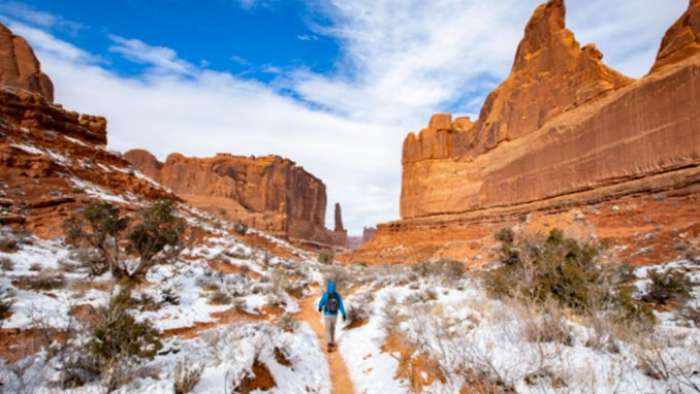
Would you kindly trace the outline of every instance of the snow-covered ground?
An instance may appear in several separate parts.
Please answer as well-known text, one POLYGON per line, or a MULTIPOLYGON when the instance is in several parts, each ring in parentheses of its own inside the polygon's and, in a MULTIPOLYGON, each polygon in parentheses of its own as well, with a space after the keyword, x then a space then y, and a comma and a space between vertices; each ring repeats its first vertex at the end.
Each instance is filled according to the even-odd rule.
MULTIPOLYGON (((427 393, 456 393, 467 387, 478 392, 506 392, 511 389, 519 393, 561 392, 592 393, 673 393, 696 392, 700 389, 700 327, 682 315, 681 310, 655 312, 657 322, 653 329, 636 331, 631 327, 621 327, 629 333, 609 338, 614 346, 599 345, 602 333, 576 316, 561 316, 564 329, 570 336, 569 341, 531 341, 527 331, 543 317, 517 303, 492 299, 474 276, 468 275, 454 282, 440 276, 415 278, 408 267, 403 273, 377 270, 370 281, 364 277, 347 302, 362 300, 370 314, 369 323, 342 334, 340 349, 348 365, 361 366, 350 370, 356 391, 370 393, 406 393, 417 386, 427 393), (399 351, 383 352, 390 333, 399 336, 402 342, 412 349, 409 358, 426 357, 439 364, 439 373, 420 367, 397 374, 402 355, 399 351)), ((698 307, 700 299, 700 263, 684 260, 654 267, 636 268, 637 288, 644 289, 649 269, 687 271, 695 286, 687 307, 698 307)))
MULTIPOLYGON (((135 308, 132 312, 137 321, 149 320, 160 332, 176 331, 210 323, 206 328, 184 337, 170 336, 162 337, 163 347, 155 358, 140 366, 140 370, 157 372, 137 377, 119 390, 123 392, 172 393, 176 365, 184 360, 202 369, 201 380, 194 389, 194 393, 231 392, 246 376, 250 376, 255 359, 266 365, 275 381, 277 393, 328 393, 330 389, 329 370, 317 336, 303 321, 294 332, 283 331, 275 315, 265 315, 264 308, 273 304, 288 314, 299 311, 298 302, 281 287, 288 283, 310 284, 322 279, 315 261, 298 262, 270 255, 266 251, 248 246, 233 236, 230 226, 183 205, 180 209, 189 224, 202 228, 210 234, 205 239, 184 250, 174 262, 152 267, 147 273, 145 283, 132 290, 132 298, 151 301, 152 308, 135 308), (216 314, 236 309, 240 315, 221 324, 216 314), (225 293, 230 300, 222 304, 210 301, 215 292, 225 293), (288 365, 281 365, 275 352, 283 353, 288 365), (232 272, 221 272, 213 262, 229 267, 232 272), (177 302, 167 301, 170 295, 177 295, 177 302), (285 278, 295 275, 294 281, 285 278)), ((108 305, 111 294, 118 291, 109 272, 94 278, 80 265, 80 254, 65 245, 62 239, 46 240, 15 234, 8 228, 1 228, 0 238, 17 240, 17 251, 0 252, 0 289, 13 300, 10 316, 2 321, 2 327, 7 333, 37 329, 82 329, 82 325, 70 312, 78 306, 102 307, 108 305), (39 288, 44 279, 58 281, 39 288)), ((45 350, 38 353, 28 351, 26 357, 16 362, 0 361, 0 388, 9 392, 64 392, 54 386, 62 364, 45 350)), ((304 258, 312 257, 283 241, 249 230, 304 258)), ((93 383, 65 392, 100 393, 106 391, 101 383, 93 383)), ((83 329, 78 340, 86 341, 83 329)))
MULTIPOLYGON (((256 359, 267 367, 276 385, 272 393, 331 393, 330 371, 318 337, 305 321, 291 331, 284 328, 277 316, 264 314, 273 304, 282 312, 293 314, 300 310, 299 300, 288 293, 294 283, 303 296, 317 296, 326 276, 338 280, 348 309, 366 309, 369 319, 355 328, 338 330, 339 349, 357 393, 405 393, 419 390, 429 393, 456 393, 465 388, 523 392, 637 393, 696 392, 700 386, 700 327, 676 310, 656 311, 657 323, 649 332, 629 327, 628 333, 645 333, 640 338, 597 327, 572 314, 559 316, 567 340, 533 341, 527 331, 545 318, 517 303, 491 299, 474 273, 459 276, 419 273, 411 266, 363 267, 323 266, 314 260, 314 256, 263 233, 254 232, 297 256, 294 260, 278 257, 238 241, 229 225, 184 206, 180 209, 188 223, 205 228, 210 235, 186 250, 173 262, 153 267, 146 275, 146 283, 133 290, 133 297, 150 300, 158 307, 133 309, 136 320, 149 320, 161 333, 197 328, 188 335, 165 335, 159 355, 139 367, 142 372, 116 391, 126 393, 172 393, 178 364, 188 363, 201 371, 201 378, 193 389, 194 393, 230 392, 252 373, 256 359), (231 298, 222 305, 210 300, 217 290, 231 298), (218 316, 234 308, 241 313, 223 323, 218 316), (222 272, 215 263, 231 268, 231 272, 222 272), (167 300, 172 293, 178 295, 176 303, 167 300)), ((3 321, 3 330, 82 327, 70 313, 77 305, 106 306, 113 288, 109 273, 93 278, 79 267, 79 256, 59 239, 43 240, 27 236, 19 238, 17 252, 0 252, 0 287, 14 293, 10 317, 3 321), (40 290, 26 285, 40 277, 62 277, 61 285, 40 290)), ((0 381, 8 392, 65 392, 53 386, 62 363, 46 349, 15 362, 0 361, 0 381)), ((636 268, 637 286, 641 291, 647 286, 649 269, 686 271, 695 286, 686 308, 700 308, 700 265, 692 261, 678 261, 656 267, 636 268)), ((93 382, 65 393, 104 393, 103 383, 93 382)), ((0 238, 17 237, 6 229, 1 229, 0 238)), ((85 331, 77 340, 85 340, 85 331)))

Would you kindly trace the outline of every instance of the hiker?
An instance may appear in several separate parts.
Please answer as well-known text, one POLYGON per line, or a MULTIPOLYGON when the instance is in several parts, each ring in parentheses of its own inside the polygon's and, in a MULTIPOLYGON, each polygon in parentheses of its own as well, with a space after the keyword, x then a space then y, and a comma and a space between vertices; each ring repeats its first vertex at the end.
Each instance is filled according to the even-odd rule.
POLYGON ((335 339, 335 330, 338 312, 342 313, 343 321, 346 321, 346 313, 341 296, 336 290, 336 283, 330 279, 327 284, 327 290, 323 295, 318 306, 318 311, 322 312, 323 310, 327 342, 327 351, 331 352, 336 348, 335 339))

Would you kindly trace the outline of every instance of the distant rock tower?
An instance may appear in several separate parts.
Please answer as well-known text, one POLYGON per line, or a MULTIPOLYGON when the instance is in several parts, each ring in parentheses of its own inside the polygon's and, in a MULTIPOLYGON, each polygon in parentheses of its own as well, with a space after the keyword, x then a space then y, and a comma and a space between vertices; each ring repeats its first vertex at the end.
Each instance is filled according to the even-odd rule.
POLYGON ((337 232, 343 232, 345 231, 342 220, 342 214, 341 207, 339 203, 335 203, 335 227, 334 231, 337 232))

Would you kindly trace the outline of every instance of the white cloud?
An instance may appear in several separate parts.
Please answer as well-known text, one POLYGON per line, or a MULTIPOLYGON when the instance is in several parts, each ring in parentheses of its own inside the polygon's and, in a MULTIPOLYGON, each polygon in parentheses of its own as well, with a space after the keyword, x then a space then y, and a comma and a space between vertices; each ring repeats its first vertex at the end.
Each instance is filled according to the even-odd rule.
POLYGON ((70 33, 75 34, 86 26, 76 22, 67 20, 60 16, 38 10, 25 4, 11 1, 0 3, 0 13, 4 14, 10 17, 17 19, 46 28, 57 27, 70 33))
POLYGON ((312 34, 299 34, 301 35, 297 35, 297 39, 298 39, 302 41, 316 41, 320 38, 316 35, 312 34))
POLYGON ((40 50, 53 56, 58 56, 70 61, 83 63, 96 62, 100 61, 99 57, 91 54, 65 41, 59 39, 46 31, 31 27, 23 23, 19 22, 0 16, 0 20, 4 22, 15 34, 22 36, 29 41, 35 50, 40 50))
POLYGON ((117 53, 134 62, 142 64, 147 64, 153 67, 152 71, 165 72, 172 72, 180 74, 190 74, 195 71, 193 65, 183 60, 179 59, 176 52, 169 48, 149 45, 138 39, 129 39, 114 35, 109 35, 109 37, 115 44, 108 49, 112 52, 117 53))
MULTIPOLYGON (((35 46, 45 70, 56 83, 57 100, 76 110, 108 116, 110 146, 120 150, 142 146, 162 157, 173 151, 200 156, 223 152, 259 155, 273 153, 292 158, 328 185, 330 219, 332 202, 341 201, 346 224, 354 234, 364 226, 397 218, 401 171, 400 162, 401 144, 406 132, 424 127, 431 113, 454 107, 475 114, 489 90, 507 75, 526 21, 540 0, 505 0, 489 3, 479 0, 308 0, 328 24, 312 27, 316 35, 328 35, 339 40, 343 57, 332 75, 319 75, 304 69, 264 68, 279 75, 272 84, 267 85, 212 71, 179 58, 174 50, 116 36, 111 50, 135 62, 150 65, 143 75, 129 78, 114 74, 106 65, 95 61, 96 57, 43 31, 21 25, 22 32, 35 46)), ((569 0, 569 25, 582 43, 595 41, 605 54, 609 64, 637 77, 648 71, 665 29, 683 12, 687 0, 669 0, 660 8, 656 0, 622 0, 612 3, 602 0, 569 0)), ((240 0, 243 6, 254 7, 255 0, 240 0)), ((247 66, 241 59, 234 56, 231 61, 247 66)))

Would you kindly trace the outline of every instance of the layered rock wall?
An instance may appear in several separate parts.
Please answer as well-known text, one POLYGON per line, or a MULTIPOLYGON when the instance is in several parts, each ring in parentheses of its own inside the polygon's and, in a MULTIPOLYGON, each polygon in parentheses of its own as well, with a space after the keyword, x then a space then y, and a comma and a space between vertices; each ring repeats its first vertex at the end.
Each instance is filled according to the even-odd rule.
POLYGON ((194 206, 226 219, 239 221, 249 226, 273 232, 278 235, 300 240, 342 246, 346 243, 338 236, 325 228, 326 198, 326 188, 322 181, 310 174, 290 160, 276 156, 248 157, 221 154, 208 158, 194 158, 175 153, 168 156, 164 163, 159 162, 152 154, 143 150, 133 150, 126 153, 125 157, 145 174, 173 191, 194 206))
MULTIPOLYGON (((581 47, 564 24, 565 9, 563 0, 553 0, 537 8, 525 31, 525 35, 518 48, 510 76, 487 98, 479 118, 474 124, 453 122, 448 114, 434 115, 428 128, 417 135, 410 133, 404 142, 401 205, 401 221, 380 226, 377 239, 362 248, 357 260, 376 258, 384 253, 386 259, 427 259, 445 254, 455 258, 484 254, 480 246, 498 226, 519 224, 526 227, 535 214, 560 218, 561 226, 575 227, 566 215, 574 210, 583 211, 597 204, 655 206, 649 199, 673 198, 674 205, 664 205, 665 213, 630 210, 647 218, 660 239, 687 233, 698 226, 697 185, 700 169, 700 53, 696 51, 698 31, 698 0, 692 0, 688 10, 669 31, 663 41, 656 64, 649 75, 635 82, 602 64, 602 54, 592 45, 581 47)), ((638 242, 639 226, 635 224, 625 230, 607 231, 616 226, 611 220, 598 220, 584 214, 589 225, 585 234, 613 238, 622 243, 638 242)), ((651 245, 652 249, 669 251, 661 246, 651 245)), ((556 227, 557 220, 544 221, 556 227)), ((630 219, 619 217, 623 224, 630 219)))
POLYGON ((97 198, 103 198, 129 209, 137 209, 139 199, 151 200, 164 198, 178 200, 173 194, 153 183, 133 175, 133 166, 119 155, 105 149, 106 139, 106 120, 101 117, 77 114, 54 105, 41 95, 12 87, 0 86, 0 226, 7 225, 44 237, 53 237, 63 235, 63 221, 80 208, 97 198))

